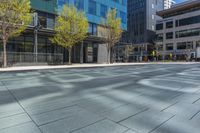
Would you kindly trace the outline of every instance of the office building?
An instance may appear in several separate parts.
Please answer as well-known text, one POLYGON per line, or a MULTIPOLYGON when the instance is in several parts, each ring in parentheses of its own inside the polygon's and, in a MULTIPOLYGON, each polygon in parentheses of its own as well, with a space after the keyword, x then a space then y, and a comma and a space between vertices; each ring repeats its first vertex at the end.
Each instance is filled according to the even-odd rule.
MULTIPOLYGON (((89 23, 89 30, 88 28, 89 37, 81 44, 74 47, 72 57, 72 62, 76 63, 82 62, 87 63, 94 62, 99 63, 103 63, 107 61, 105 44, 103 46, 104 41, 102 37, 100 32, 102 29, 102 19, 106 17, 107 11, 112 8, 117 8, 117 16, 121 17, 122 23, 122 29, 125 30, 127 29, 127 25, 126 21, 127 17, 127 0, 31 0, 31 8, 37 13, 34 13, 35 18, 33 22, 21 36, 14 38, 10 39, 7 46, 8 56, 8 60, 11 64, 28 63, 35 62, 34 57, 37 51, 37 62, 46 63, 62 63, 68 61, 68 56, 67 51, 62 47, 58 45, 52 44, 49 38, 54 36, 54 31, 55 19, 57 15, 57 11, 61 11, 64 4, 74 5, 80 10, 84 11, 88 19, 89 23), (39 24, 39 26, 36 25, 39 24)), ((2 58, 2 45, 0 45, 0 58, 2 58)))
POLYGON ((155 30, 156 20, 161 19, 160 17, 156 15, 156 12, 164 9, 164 1, 162 0, 128 0, 128 15, 127 32, 124 33, 122 38, 122 42, 124 42, 121 46, 122 48, 124 43, 124 45, 131 45, 133 48, 132 54, 131 52, 129 56, 129 61, 140 61, 145 60, 148 58, 149 52, 148 54, 149 49, 151 49, 154 37, 155 37, 155 30))
POLYGON ((168 9, 172 7, 175 3, 175 1, 173 0, 164 0, 164 9, 168 9))
POLYGON ((196 57, 197 48, 200 47, 200 1, 198 0, 194 0, 186 2, 179 4, 178 4, 169 9, 157 12, 157 16, 158 15, 164 19, 157 21, 156 29, 157 37, 157 47, 158 55, 161 60, 164 59, 168 60, 169 59, 173 58, 175 60, 184 60, 195 59, 196 57))

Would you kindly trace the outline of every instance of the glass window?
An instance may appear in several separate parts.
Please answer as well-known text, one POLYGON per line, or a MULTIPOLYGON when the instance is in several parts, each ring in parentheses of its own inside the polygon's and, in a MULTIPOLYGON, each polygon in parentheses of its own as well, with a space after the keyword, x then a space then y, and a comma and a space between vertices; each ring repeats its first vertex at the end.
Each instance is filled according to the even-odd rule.
POLYGON ((166 22, 166 28, 168 29, 169 28, 173 28, 173 21, 169 21, 171 22, 166 22))
POLYGON ((46 39, 44 38, 40 38, 39 36, 38 41, 38 53, 46 53, 46 39))
POLYGON ((58 0, 58 6, 63 6, 65 4, 69 4, 69 0, 58 0))
POLYGON ((115 2, 119 2, 119 0, 112 0, 115 2))
POLYGON ((186 47, 186 42, 181 42, 177 43, 177 49, 180 50, 186 49, 187 45, 186 47))
POLYGON ((162 34, 157 34, 156 36, 156 40, 159 41, 163 41, 163 34, 161 33, 162 34))
POLYGON ((30 36, 26 36, 25 39, 25 45, 24 43, 25 48, 25 52, 33 52, 34 50, 34 40, 33 36, 28 37, 30 36))
POLYGON ((159 51, 163 51, 163 45, 158 45, 158 49, 159 51))
POLYGON ((74 3, 74 5, 78 8, 76 9, 83 10, 84 10, 84 0, 75 0, 74 3))
POLYGON ((121 11, 120 10, 120 15, 122 23, 126 24, 127 20, 127 16, 126 13, 125 13, 121 11))
POLYGON ((88 31, 90 35, 93 33, 93 27, 92 29, 93 26, 90 22, 89 25, 89 30, 88 31))
POLYGON ((200 28, 196 28, 198 29, 193 29, 178 31, 176 33, 176 38, 188 37, 195 36, 199 36, 200 34, 200 28))
POLYGON ((89 23, 89 31, 88 31, 90 35, 97 35, 97 25, 92 23, 89 23))
POLYGON ((97 35, 97 25, 95 24, 93 24, 93 35, 97 35))
POLYGON ((122 5, 126 6, 127 4, 127 0, 122 0, 122 5))
POLYGON ((97 7, 95 6, 97 6, 95 1, 93 0, 89 0, 89 9, 88 10, 89 14, 91 14, 96 15, 97 9, 97 7))
POLYGON ((162 30, 163 28, 163 23, 159 23, 161 24, 156 24, 156 30, 162 30))
POLYGON ((47 21, 47 28, 50 29, 54 29, 55 23, 55 19, 54 15, 52 15, 48 14, 47 21))
POLYGON ((173 39, 173 32, 169 32, 167 33, 166 34, 166 39, 173 39))
POLYGON ((200 47, 200 41, 196 41, 196 48, 200 47))
POLYGON ((39 23, 42 27, 43 28, 47 28, 47 14, 45 13, 39 12, 38 15, 38 19, 39 23))
POLYGON ((185 19, 176 20, 176 24, 177 28, 179 26, 184 26, 193 24, 200 23, 200 16, 193 16, 195 17, 183 18, 185 19))
POLYGON ((186 48, 189 49, 193 49, 193 42, 187 42, 186 48))
POLYGON ((100 13, 101 17, 106 18, 107 14, 108 7, 105 5, 101 4, 101 6, 100 13))
POLYGON ((170 44, 166 44, 166 50, 173 50, 173 43, 168 43, 170 44))

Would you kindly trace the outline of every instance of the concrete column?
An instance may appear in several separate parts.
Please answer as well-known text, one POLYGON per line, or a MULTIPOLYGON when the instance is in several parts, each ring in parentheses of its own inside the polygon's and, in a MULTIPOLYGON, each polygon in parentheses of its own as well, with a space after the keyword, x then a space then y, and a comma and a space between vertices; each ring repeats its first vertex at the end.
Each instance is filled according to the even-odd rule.
POLYGON ((81 42, 80 55, 80 62, 82 65, 83 61, 83 41, 81 42))
POLYGON ((195 51, 196 47, 196 41, 193 41, 193 48, 195 51))
POLYGON ((34 31, 34 61, 37 62, 38 62, 38 56, 37 58, 38 52, 38 30, 36 28, 34 31))
POLYGON ((97 62, 100 63, 107 63, 107 59, 111 57, 108 55, 106 44, 98 44, 98 55, 97 62))
POLYGON ((162 57, 164 61, 165 58, 166 48, 166 44, 163 43, 163 54, 162 57))
POLYGON ((148 44, 146 44, 145 46, 145 50, 146 52, 148 48, 148 44))

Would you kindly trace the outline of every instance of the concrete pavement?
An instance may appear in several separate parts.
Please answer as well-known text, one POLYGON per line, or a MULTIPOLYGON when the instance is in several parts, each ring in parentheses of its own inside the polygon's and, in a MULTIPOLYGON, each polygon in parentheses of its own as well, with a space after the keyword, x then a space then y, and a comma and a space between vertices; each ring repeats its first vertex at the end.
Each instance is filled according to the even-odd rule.
POLYGON ((74 68, 68 69, 54 69, 27 71, 0 72, 0 133, 89 133, 177 133, 199 133, 200 129, 200 64, 183 64, 152 64, 132 65, 109 67, 85 68, 78 69, 74 68))
POLYGON ((141 62, 137 63, 121 63, 105 64, 99 64, 91 63, 93 64, 88 63, 84 64, 80 64, 64 65, 46 65, 42 66, 38 65, 34 66, 17 66, 4 68, 0 68, 0 72, 17 71, 21 71, 34 70, 38 70, 55 69, 65 69, 69 68, 67 69, 76 68, 91 68, 106 67, 123 66, 128 66, 133 65, 131 66, 140 65, 144 65, 161 64, 200 64, 199 62, 141 62))

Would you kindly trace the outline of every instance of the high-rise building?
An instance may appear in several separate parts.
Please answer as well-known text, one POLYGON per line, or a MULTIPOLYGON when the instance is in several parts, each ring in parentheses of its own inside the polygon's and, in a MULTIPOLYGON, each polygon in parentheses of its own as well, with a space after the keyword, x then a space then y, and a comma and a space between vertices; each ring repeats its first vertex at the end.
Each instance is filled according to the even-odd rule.
POLYGON ((173 0, 164 0, 164 9, 168 9, 172 7, 172 5, 176 4, 175 3, 175 1, 173 0))
POLYGON ((127 32, 124 33, 122 39, 123 44, 125 45, 129 45, 131 44, 134 48, 134 50, 132 52, 130 57, 129 57, 131 61, 135 61, 144 60, 149 55, 148 50, 150 48, 153 41, 153 39, 155 36, 155 28, 156 22, 159 18, 160 20, 162 18, 158 16, 157 17, 156 12, 164 9, 164 1, 162 0, 128 0, 128 15, 127 32))
MULTIPOLYGON (((61 10, 64 4, 74 5, 80 10, 84 11, 88 19, 89 23, 89 30, 88 28, 89 37, 81 44, 73 48, 72 59, 73 62, 96 62, 101 63, 106 62, 106 47, 103 45, 104 41, 100 33, 104 28, 102 28, 102 19, 106 17, 107 11, 110 9, 117 8, 117 16, 121 18, 122 22, 121 26, 123 30, 127 30, 127 0, 31 0, 31 6, 35 14, 34 13, 35 18, 33 22, 21 36, 15 38, 11 38, 8 42, 7 48, 8 54, 8 61, 13 64, 34 62, 36 60, 33 58, 37 53, 37 62, 46 63, 60 63, 68 61, 68 57, 67 50, 60 46, 50 43, 52 42, 48 39, 54 35, 54 31, 55 19, 57 15, 57 11, 61 10), (38 20, 38 22, 34 21, 38 20)), ((2 45, 0 45, 0 63, 2 56, 2 45)))
POLYGON ((156 29, 157 37, 157 42, 156 40, 158 55, 159 59, 162 60, 163 59, 168 60, 173 58, 175 60, 186 60, 193 59, 197 58, 197 51, 200 47, 200 1, 198 0, 193 0, 178 4, 169 9, 157 12, 159 13, 156 13, 164 19, 157 21, 156 29))

